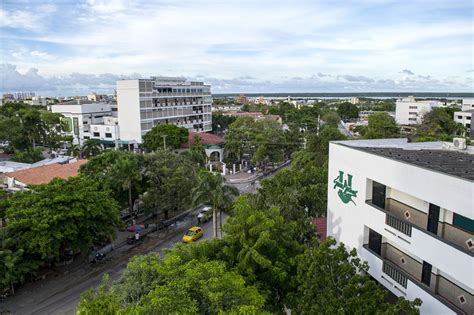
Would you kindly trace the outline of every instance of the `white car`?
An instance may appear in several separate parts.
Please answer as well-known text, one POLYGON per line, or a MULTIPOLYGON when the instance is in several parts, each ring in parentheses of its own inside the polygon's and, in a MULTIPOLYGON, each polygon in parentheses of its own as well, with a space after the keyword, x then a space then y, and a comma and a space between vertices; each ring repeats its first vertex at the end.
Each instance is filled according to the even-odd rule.
POLYGON ((204 206, 202 210, 201 210, 197 216, 198 222, 206 222, 210 219, 212 210, 213 209, 209 206, 204 206))

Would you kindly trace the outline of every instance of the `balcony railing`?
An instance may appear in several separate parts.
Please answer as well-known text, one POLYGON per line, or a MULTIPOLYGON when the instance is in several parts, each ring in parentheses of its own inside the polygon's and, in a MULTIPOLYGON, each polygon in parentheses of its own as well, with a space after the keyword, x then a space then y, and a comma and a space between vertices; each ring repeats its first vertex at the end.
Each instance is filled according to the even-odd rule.
POLYGON ((362 246, 383 261, 382 272, 406 289, 409 281, 413 283, 441 302, 460 314, 473 314, 474 310, 474 299, 473 295, 439 274, 431 274, 431 282, 429 286, 421 282, 421 278, 422 264, 405 253, 387 243, 382 243, 382 257, 373 251, 366 245, 362 246))
POLYGON ((395 229, 410 237, 411 237, 413 227, 436 238, 465 253, 474 256, 474 252, 469 249, 466 241, 472 238, 472 234, 445 222, 438 222, 438 233, 436 234, 428 231, 426 227, 428 221, 427 214, 403 203, 391 198, 387 198, 385 202, 385 209, 382 208, 372 203, 372 200, 367 200, 366 203, 383 212, 386 214, 385 223, 395 229), (406 219, 405 214, 409 213, 410 220, 406 219))
POLYGON ((411 237, 412 231, 412 226, 400 219, 399 219, 393 215, 387 213, 386 216, 386 221, 385 219, 386 224, 392 227, 406 235, 410 237, 411 237))
POLYGON ((405 288, 407 288, 407 284, 408 278, 394 266, 386 261, 384 261, 382 271, 387 275, 398 283, 405 288))

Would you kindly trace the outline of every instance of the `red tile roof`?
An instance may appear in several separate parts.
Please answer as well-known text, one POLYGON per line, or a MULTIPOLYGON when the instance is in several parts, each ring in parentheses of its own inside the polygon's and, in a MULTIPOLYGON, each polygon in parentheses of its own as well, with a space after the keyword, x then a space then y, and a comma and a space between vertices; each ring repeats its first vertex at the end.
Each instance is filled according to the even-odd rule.
POLYGON ((327 236, 327 218, 325 217, 317 217, 319 218, 314 218, 312 223, 316 226, 316 232, 320 240, 325 240, 327 236))
POLYGON ((18 181, 27 185, 42 184, 49 183, 52 179, 57 177, 65 179, 74 176, 78 176, 79 167, 87 162, 87 160, 78 160, 77 162, 73 162, 66 164, 60 164, 58 163, 31 168, 18 171, 10 172, 5 173, 6 176, 15 178, 18 181))
POLYGON ((194 144, 195 140, 195 136, 199 136, 201 139, 201 144, 206 145, 213 145, 220 144, 224 143, 224 139, 216 135, 209 133, 201 133, 189 132, 188 138, 188 142, 182 145, 183 148, 189 148, 194 144))

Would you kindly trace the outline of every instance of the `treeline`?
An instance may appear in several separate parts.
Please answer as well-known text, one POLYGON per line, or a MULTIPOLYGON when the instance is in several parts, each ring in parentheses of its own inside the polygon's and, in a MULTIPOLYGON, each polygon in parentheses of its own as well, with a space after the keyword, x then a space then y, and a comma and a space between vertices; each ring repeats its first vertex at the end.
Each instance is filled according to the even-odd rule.
POLYGON ((20 162, 33 163, 42 159, 42 149, 37 146, 47 146, 51 150, 55 150, 61 147, 63 143, 72 141, 72 137, 64 137, 62 132, 68 129, 68 125, 60 118, 64 117, 58 113, 53 113, 40 106, 32 106, 22 103, 5 103, 0 109, 0 139, 3 143, 3 151, 14 154, 12 160, 20 162))
MULTIPOLYGON (((175 214, 188 209, 196 202, 207 202, 216 188, 205 184, 209 181, 209 175, 200 163, 204 151, 198 141, 189 152, 179 154, 163 150, 143 155, 129 152, 107 150, 92 158, 85 164, 81 166, 79 176, 68 179, 55 179, 48 184, 28 186, 29 190, 12 193, 0 190, 0 271, 0 292, 8 290, 13 294, 16 284, 35 279, 43 269, 71 259, 79 254, 86 258, 92 245, 106 244, 112 240, 116 229, 124 224, 120 219, 120 210, 127 206, 131 212, 137 211, 136 205, 159 218, 167 218, 169 214, 175 214), (194 200, 193 195, 206 196, 205 200, 194 200)), ((220 205, 218 210, 225 210, 225 205, 220 205)))
POLYGON ((169 314, 267 314, 282 313, 285 309, 297 314, 418 314, 419 300, 411 302, 401 298, 393 305, 386 302, 387 291, 381 287, 367 275, 368 265, 357 257, 355 250, 347 251, 343 244, 336 245, 333 239, 322 242, 315 237, 315 229, 311 222, 311 218, 324 214, 326 210, 328 148, 329 141, 344 138, 335 127, 327 126, 320 129, 320 134, 312 133, 307 135, 307 147, 294 153, 291 169, 281 171, 271 179, 263 180, 257 193, 240 196, 230 209, 230 216, 223 228, 225 233, 222 238, 199 242, 191 245, 179 245, 167 251, 163 257, 156 253, 133 257, 120 280, 112 283, 106 276, 98 289, 85 292, 78 307, 78 314, 114 313, 127 314, 146 313, 169 314))

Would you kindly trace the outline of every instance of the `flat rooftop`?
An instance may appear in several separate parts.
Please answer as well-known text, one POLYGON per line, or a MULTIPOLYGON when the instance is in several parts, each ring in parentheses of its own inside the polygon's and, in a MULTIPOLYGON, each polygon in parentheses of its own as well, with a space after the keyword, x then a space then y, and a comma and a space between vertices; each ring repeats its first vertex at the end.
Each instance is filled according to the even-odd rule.
POLYGON ((442 142, 408 143, 406 139, 378 139, 376 140, 368 140, 336 141, 334 142, 383 157, 411 164, 431 170, 472 181, 474 181, 474 148, 469 146, 466 150, 455 150, 450 143, 442 142))

